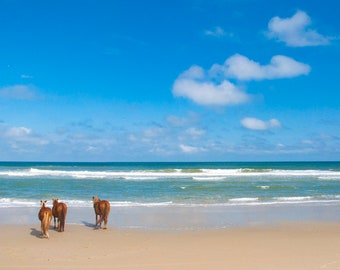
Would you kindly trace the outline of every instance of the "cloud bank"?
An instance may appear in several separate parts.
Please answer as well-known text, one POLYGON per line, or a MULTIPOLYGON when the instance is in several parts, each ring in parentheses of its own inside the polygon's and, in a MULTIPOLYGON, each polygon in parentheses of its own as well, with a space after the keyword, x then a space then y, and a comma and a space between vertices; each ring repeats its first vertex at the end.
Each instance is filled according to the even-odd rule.
POLYGON ((0 98, 9 99, 13 99, 30 100, 34 99, 36 96, 35 90, 36 90, 34 86, 20 85, 16 85, 12 86, 9 86, 1 88, 0 89, 0 98))
POLYGON ((286 43, 287 46, 296 47, 328 45, 330 42, 328 38, 320 34, 315 30, 309 28, 312 22, 310 17, 306 13, 302 11, 297 11, 292 17, 288 18, 273 17, 268 24, 268 37, 278 40, 278 41, 286 43))
POLYGON ((241 90, 238 86, 229 80, 234 79, 239 81, 290 78, 308 74, 311 69, 309 65, 297 61, 289 57, 281 55, 277 55, 272 58, 269 64, 263 65, 250 59, 240 54, 236 54, 226 59, 223 65, 215 64, 207 71, 200 66, 194 65, 180 75, 175 81, 172 89, 174 96, 187 98, 200 105, 204 105, 209 106, 213 105, 217 106, 236 105, 248 102, 251 96, 241 90))

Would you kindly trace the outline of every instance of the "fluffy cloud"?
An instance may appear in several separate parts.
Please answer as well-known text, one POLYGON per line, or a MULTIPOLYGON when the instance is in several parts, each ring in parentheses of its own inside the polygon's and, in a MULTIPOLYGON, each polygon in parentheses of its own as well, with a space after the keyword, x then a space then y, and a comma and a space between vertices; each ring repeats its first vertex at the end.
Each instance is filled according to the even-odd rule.
POLYGON ((4 133, 5 136, 9 138, 15 139, 22 138, 28 136, 33 133, 32 132, 31 129, 24 127, 10 127, 12 128, 8 128, 4 133))
POLYGON ((296 77, 302 75, 307 75, 311 69, 309 65, 295 61, 294 59, 281 55, 277 55, 272 57, 270 63, 267 65, 262 65, 240 54, 236 54, 228 58, 223 65, 214 64, 210 70, 210 74, 213 76, 223 76, 231 78, 235 78, 239 80, 255 80, 272 79, 287 78, 296 77))
POLYGON ((35 87, 31 86, 23 85, 13 85, 15 86, 11 86, 0 88, 0 98, 15 99, 17 99, 30 100, 35 98, 35 87))
POLYGON ((33 133, 31 129, 26 127, 9 127, 1 126, 0 129, 0 138, 2 138, 4 142, 7 142, 15 148, 18 144, 26 145, 28 147, 41 145, 45 145, 49 143, 48 141, 33 133))
POLYGON ((268 26, 268 36, 282 42, 286 43, 287 46, 295 47, 312 46, 325 45, 329 44, 329 39, 320 34, 316 31, 307 27, 311 24, 311 19, 306 13, 302 11, 298 11, 290 18, 281 18, 276 16, 269 21, 268 26))
POLYGON ((180 75, 174 83, 172 91, 175 96, 188 98, 198 104, 207 106, 212 105, 222 106, 225 105, 235 105, 245 103, 250 100, 250 96, 228 80, 230 79, 245 80, 258 80, 269 79, 290 78, 308 74, 311 69, 309 65, 296 61, 289 57, 281 55, 277 55, 273 57, 268 65, 262 65, 240 54, 235 54, 227 59, 223 65, 215 64, 206 72, 202 67, 194 65, 180 75))
POLYGON ((281 125, 280 121, 276 119, 272 119, 268 121, 264 121, 256 118, 252 118, 248 117, 241 120, 241 122, 242 126, 248 129, 257 130, 265 130, 273 128, 277 128, 281 126, 281 125))
POLYGON ((221 83, 217 83, 212 80, 201 67, 196 66, 192 66, 189 70, 185 71, 175 82, 173 86, 173 93, 175 96, 184 97, 188 98, 192 100, 196 103, 202 105, 234 105, 247 102, 249 100, 249 96, 245 93, 238 89, 235 85, 228 81, 224 79, 221 83))

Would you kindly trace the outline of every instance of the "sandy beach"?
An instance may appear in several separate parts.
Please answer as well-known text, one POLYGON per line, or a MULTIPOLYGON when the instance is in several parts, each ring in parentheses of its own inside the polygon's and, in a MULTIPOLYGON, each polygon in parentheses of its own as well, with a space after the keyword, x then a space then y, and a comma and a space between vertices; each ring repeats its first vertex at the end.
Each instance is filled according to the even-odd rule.
POLYGON ((266 227, 251 227, 214 230, 183 231, 127 230, 111 228, 107 230, 95 229, 90 225, 67 225, 64 234, 50 228, 50 239, 41 239, 39 224, 29 225, 1 225, 0 264, 1 269, 135 269, 291 269, 340 269, 340 223, 288 223, 266 227))

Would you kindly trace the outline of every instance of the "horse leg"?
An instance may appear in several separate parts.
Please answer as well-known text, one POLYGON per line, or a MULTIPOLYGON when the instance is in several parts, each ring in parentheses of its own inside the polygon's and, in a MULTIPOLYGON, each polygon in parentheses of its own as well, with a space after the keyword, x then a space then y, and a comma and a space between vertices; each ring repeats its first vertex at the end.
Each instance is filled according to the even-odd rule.
POLYGON ((99 223, 99 227, 100 229, 103 221, 103 216, 102 215, 98 215, 99 217, 100 218, 96 219, 96 225, 97 227, 99 223))
POLYGON ((41 231, 40 235, 43 236, 44 236, 44 229, 43 224, 43 220, 41 220, 41 231))
POLYGON ((59 232, 62 232, 63 230, 63 222, 62 217, 58 220, 60 220, 59 227, 59 232))
POLYGON ((60 219, 60 223, 59 232, 63 232, 64 231, 65 217, 62 216, 60 219))
POLYGON ((49 236, 46 230, 46 217, 44 217, 41 224, 42 233, 42 237, 45 238, 47 237, 48 239, 49 236))
POLYGON ((98 216, 99 215, 95 214, 95 219, 96 219, 95 223, 95 227, 97 227, 98 223, 98 216))
POLYGON ((107 226, 108 218, 106 215, 104 218, 104 228, 102 229, 107 229, 107 226))
POLYGON ((50 239, 49 238, 49 233, 47 229, 46 228, 45 234, 46 238, 50 239))
POLYGON ((66 221, 67 209, 66 207, 64 208, 63 209, 61 217, 61 223, 60 227, 61 225, 60 231, 63 232, 64 232, 65 223, 66 221))
POLYGON ((99 227, 102 228, 102 226, 103 216, 101 215, 100 214, 99 227))
POLYGON ((101 219, 101 215, 99 215, 99 217, 97 221, 97 226, 98 224, 100 229, 101 227, 101 223, 102 223, 101 219))

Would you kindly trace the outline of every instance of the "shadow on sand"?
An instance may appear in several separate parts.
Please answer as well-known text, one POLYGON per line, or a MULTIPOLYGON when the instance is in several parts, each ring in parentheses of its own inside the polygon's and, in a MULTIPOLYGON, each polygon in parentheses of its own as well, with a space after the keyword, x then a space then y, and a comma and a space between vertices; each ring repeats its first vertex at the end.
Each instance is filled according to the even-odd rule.
POLYGON ((98 229, 98 227, 96 227, 93 223, 85 222, 87 221, 83 221, 81 222, 85 225, 84 226, 95 229, 98 229))
POLYGON ((42 238, 41 235, 41 231, 38 230, 34 228, 31 228, 31 233, 29 233, 33 236, 37 237, 38 238, 42 238))

